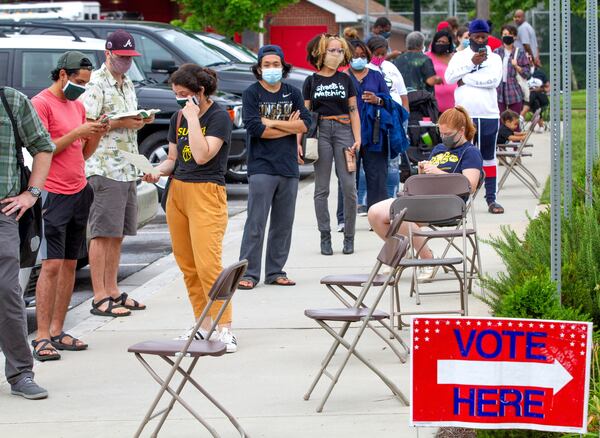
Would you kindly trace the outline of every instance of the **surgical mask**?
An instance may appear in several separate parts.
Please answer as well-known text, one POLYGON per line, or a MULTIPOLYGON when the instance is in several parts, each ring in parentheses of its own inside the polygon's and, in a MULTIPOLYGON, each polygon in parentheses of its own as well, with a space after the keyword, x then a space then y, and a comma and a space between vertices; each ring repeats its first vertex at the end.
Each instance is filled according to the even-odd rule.
POLYGON ((390 38, 391 34, 391 32, 389 31, 385 32, 382 32, 378 35, 380 36, 385 39, 386 39, 390 38))
POLYGON ((111 54, 111 68, 114 73, 121 74, 125 74, 131 67, 133 61, 132 57, 117 57, 111 54))
POLYGON ((502 39, 503 43, 507 45, 512 45, 514 42, 514 37, 511 35, 506 35, 502 37, 502 39))
POLYGON ((74 83, 69 80, 62 89, 66 99, 72 101, 76 100, 80 96, 86 91, 85 87, 74 83))
MULTIPOLYGON (((189 98, 187 97, 176 97, 176 100, 180 107, 183 108, 184 108, 189 100, 189 98)), ((200 105, 196 96, 192 96, 192 102, 196 105, 200 105)))
POLYGON ((268 68, 262 70, 262 74, 261 75, 263 80, 268 83, 268 84, 273 85, 281 81, 282 77, 282 68, 268 68))
POLYGON ((432 48, 433 53, 438 54, 450 53, 451 46, 450 44, 434 44, 432 48))
POLYGON ((482 48, 486 48, 487 44, 488 44, 488 40, 487 39, 481 44, 474 42, 476 41, 470 40, 469 41, 471 50, 476 53, 482 48))
POLYGON ((462 42, 462 44, 461 42, 463 48, 465 48, 469 47, 470 43, 470 40, 467 38, 465 38, 462 42))
POLYGON ((343 55, 339 54, 340 55, 336 55, 329 53, 327 53, 324 60, 324 65, 329 68, 335 70, 337 70, 343 59, 343 55))
POLYGON ((457 141, 455 138, 458 133, 456 133, 452 135, 441 135, 441 138, 442 142, 446 148, 450 149, 454 148, 460 139, 462 137, 459 137, 457 141))
POLYGON ((374 65, 378 67, 380 67, 383 63, 385 61, 385 57, 381 56, 377 57, 372 57, 371 62, 374 65))
POLYGON ((350 64, 352 69, 359 71, 363 71, 367 64, 367 59, 363 58, 353 58, 350 64))

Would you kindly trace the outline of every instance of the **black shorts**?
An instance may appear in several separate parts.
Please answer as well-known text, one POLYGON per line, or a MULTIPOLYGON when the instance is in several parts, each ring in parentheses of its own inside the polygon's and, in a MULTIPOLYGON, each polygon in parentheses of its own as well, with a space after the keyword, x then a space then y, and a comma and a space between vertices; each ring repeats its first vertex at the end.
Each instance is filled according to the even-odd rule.
POLYGON ((70 195, 43 192, 43 239, 41 247, 41 256, 43 260, 52 259, 59 259, 76 260, 87 256, 86 234, 89 212, 94 196, 93 188, 88 184, 80 192, 70 195))

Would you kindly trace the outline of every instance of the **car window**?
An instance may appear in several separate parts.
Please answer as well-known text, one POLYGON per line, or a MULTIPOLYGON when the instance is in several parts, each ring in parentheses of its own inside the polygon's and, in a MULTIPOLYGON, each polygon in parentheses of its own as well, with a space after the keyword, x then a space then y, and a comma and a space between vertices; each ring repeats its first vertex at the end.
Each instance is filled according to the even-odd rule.
MULTIPOLYGON (((50 73, 55 68, 59 58, 66 51, 56 51, 40 50, 38 51, 24 51, 22 55, 22 69, 21 86, 24 88, 43 88, 51 85, 50 73)), ((83 53, 88 56, 95 69, 99 67, 97 58, 95 52, 83 51, 83 53)))
POLYGON ((168 29, 157 33, 160 37, 179 48, 183 52, 187 54, 192 60, 195 63, 202 66, 208 66, 221 64, 230 62, 230 59, 209 47, 200 40, 182 31, 172 29, 168 29))
POLYGON ((150 73, 152 70, 152 60, 174 61, 177 65, 178 63, 173 54, 166 49, 161 45, 147 36, 142 34, 131 32, 132 36, 134 37, 136 50, 143 55, 138 59, 139 65, 144 72, 150 73))
POLYGON ((7 52, 0 52, 0 85, 4 85, 8 83, 8 65, 9 53, 7 52))

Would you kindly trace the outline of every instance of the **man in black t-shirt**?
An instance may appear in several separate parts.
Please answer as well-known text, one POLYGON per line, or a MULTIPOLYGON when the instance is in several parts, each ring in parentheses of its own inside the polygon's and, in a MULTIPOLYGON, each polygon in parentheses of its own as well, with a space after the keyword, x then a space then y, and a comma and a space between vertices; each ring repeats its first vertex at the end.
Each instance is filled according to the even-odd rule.
POLYGON ((291 66, 285 62, 282 49, 275 45, 266 45, 259 50, 257 63, 252 69, 258 81, 247 88, 243 94, 243 121, 248 133, 248 157, 247 161, 249 186, 247 218, 241 246, 240 259, 248 259, 248 269, 239 284, 240 289, 253 289, 260 280, 262 251, 267 219, 270 213, 270 222, 266 253, 265 283, 290 287, 295 284, 283 270, 290 248, 299 176, 298 164, 301 160, 301 149, 297 147, 296 134, 306 132, 310 124, 310 115, 304 104, 300 90, 280 81, 289 73, 291 66))
POLYGON ((403 78, 408 92, 424 90, 434 94, 434 85, 443 83, 442 78, 436 75, 432 60, 423 53, 425 37, 421 32, 416 31, 408 34, 406 40, 406 45, 407 51, 398 57, 394 62, 401 74, 403 78))

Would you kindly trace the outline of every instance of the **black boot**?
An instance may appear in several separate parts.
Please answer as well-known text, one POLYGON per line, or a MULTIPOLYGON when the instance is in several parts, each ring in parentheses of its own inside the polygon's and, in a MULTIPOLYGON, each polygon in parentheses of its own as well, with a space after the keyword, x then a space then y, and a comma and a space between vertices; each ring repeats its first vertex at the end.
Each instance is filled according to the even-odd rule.
POLYGON ((352 254, 354 251, 354 237, 344 237, 343 246, 343 253, 346 254, 352 254))
POLYGON ((333 253, 331 241, 331 233, 329 232, 321 232, 321 253, 324 255, 333 255, 333 253))

